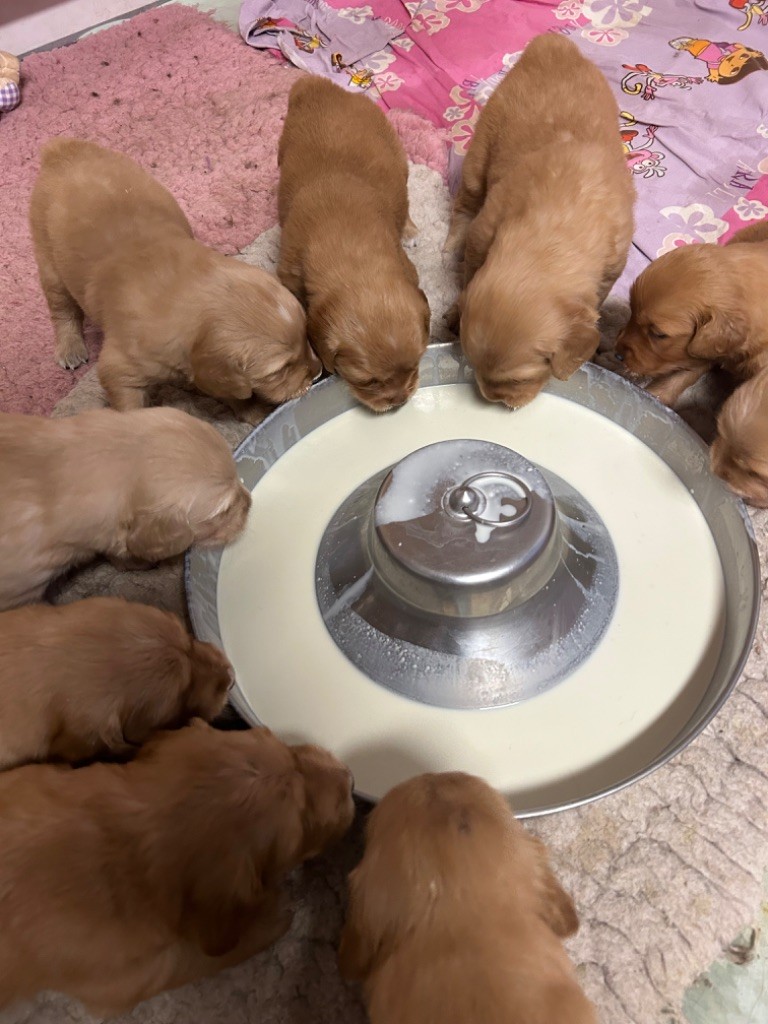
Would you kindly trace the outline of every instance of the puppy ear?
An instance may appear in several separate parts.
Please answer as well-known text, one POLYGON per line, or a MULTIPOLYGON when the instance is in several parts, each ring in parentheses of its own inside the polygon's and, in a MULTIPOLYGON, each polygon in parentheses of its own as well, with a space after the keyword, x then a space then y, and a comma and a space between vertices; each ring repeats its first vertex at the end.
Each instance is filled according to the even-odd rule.
POLYGON ((349 894, 348 907, 339 950, 339 968, 342 976, 351 981, 363 981, 380 964, 391 956, 397 945, 399 936, 408 933, 416 923, 430 913, 435 893, 430 885, 404 882, 397 870, 392 871, 392 865, 379 843, 371 843, 369 832, 368 846, 361 862, 349 875, 349 894))
POLYGON ((546 846, 537 838, 531 836, 530 839, 535 849, 538 861, 537 882, 540 898, 539 915, 558 937, 565 938, 575 934, 579 926, 579 919, 572 900, 562 887, 552 871, 546 846))
POLYGON ((423 301, 424 309, 423 316, 424 330, 427 338, 429 339, 431 327, 431 309, 426 295, 422 289, 418 289, 419 293, 423 301))
POLYGON ((98 729, 98 739, 106 750, 113 756, 120 757, 129 755, 135 751, 137 746, 126 737, 123 731, 122 713, 120 708, 115 708, 106 718, 102 720, 98 729))
POLYGON ((190 671, 188 654, 173 643, 167 641, 164 649, 156 652, 151 676, 141 675, 138 662, 130 692, 126 692, 122 707, 117 713, 122 740, 127 752, 137 750, 158 728, 171 729, 181 724, 189 715, 184 713, 186 706, 184 697, 187 690, 190 671))
POLYGON ((388 931, 388 916, 381 902, 386 900, 386 889, 376 894, 377 884, 375 880, 366 881, 364 877, 365 869, 362 864, 349 874, 349 898, 347 914, 341 937, 338 959, 340 974, 349 981, 364 981, 380 958, 388 931))
POLYGON ((238 362, 239 353, 217 339, 212 331, 208 331, 194 344, 190 357, 190 367, 193 384, 202 392, 220 400, 234 399, 245 400, 251 397, 253 388, 246 375, 244 365, 238 362))
POLYGON ((234 681, 234 669, 224 653, 213 644, 192 639, 189 656, 189 684, 185 695, 185 699, 205 708, 208 714, 219 699, 224 702, 228 691, 234 681))
POLYGON ((189 859, 181 933, 210 957, 222 956, 235 948, 258 914, 263 902, 271 900, 277 883, 299 863, 303 834, 303 784, 297 772, 278 778, 255 772, 249 791, 242 794, 237 804, 244 826, 234 834, 230 816, 217 823, 215 809, 210 810, 210 843, 201 848, 199 857, 189 859))
POLYGON ((99 739, 111 755, 119 757, 134 755, 160 730, 169 730, 179 724, 178 699, 174 693, 163 694, 161 698, 146 693, 143 700, 126 710, 116 709, 104 720, 99 729, 99 739))
POLYGON ((194 542, 195 537, 186 515, 177 507, 156 512, 145 509, 138 510, 128 528, 125 543, 128 552, 131 557, 153 564, 186 551, 194 542))
POLYGON ((450 332, 459 337, 461 320, 465 304, 465 297, 466 291, 462 290, 454 304, 448 310, 445 315, 445 323, 450 332))
POLYGON ((561 344, 549 357, 553 374, 559 380, 566 381, 585 362, 595 354, 600 342, 600 336, 597 327, 598 313, 585 304, 578 304, 569 308, 566 314, 568 323, 566 336, 561 344))
POLYGON ((687 347, 687 354, 693 358, 708 360, 716 360, 741 344, 747 332, 747 324, 744 315, 734 311, 723 312, 718 310, 709 310, 698 319, 695 332, 687 347))
MULTIPOLYGON (((234 949, 258 912, 259 903, 266 897, 260 889, 254 889, 251 899, 242 900, 231 895, 224 884, 217 884, 217 880, 210 877, 210 871, 219 872, 208 866, 209 876, 191 891, 187 891, 185 898, 182 931, 184 938, 196 945, 206 956, 213 957, 223 956, 234 949)), ((202 865, 200 870, 207 870, 202 865)))
POLYGON ((336 353, 339 344, 333 337, 331 319, 332 299, 316 304, 310 302, 307 314, 307 339, 328 373, 333 373, 336 353))

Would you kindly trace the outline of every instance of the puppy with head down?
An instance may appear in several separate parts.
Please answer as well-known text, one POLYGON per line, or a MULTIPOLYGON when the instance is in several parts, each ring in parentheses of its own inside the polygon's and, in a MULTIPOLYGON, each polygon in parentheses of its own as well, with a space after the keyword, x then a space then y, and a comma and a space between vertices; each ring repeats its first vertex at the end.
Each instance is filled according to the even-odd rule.
POLYGON ((529 403, 552 376, 565 381, 598 350, 598 310, 624 267, 632 235, 634 190, 618 130, 619 110, 603 74, 568 40, 553 32, 533 39, 482 109, 464 165, 446 249, 464 253, 464 288, 457 307, 461 343, 484 398, 515 408, 529 403))
POLYGON ((408 215, 407 162, 403 148, 385 115, 367 96, 351 94, 327 80, 307 75, 293 85, 279 148, 280 177, 278 203, 282 231, 278 277, 307 307, 308 335, 326 370, 344 378, 355 398, 374 411, 382 412, 405 403, 417 386, 419 363, 429 340, 430 311, 414 267, 403 251, 401 239, 416 233, 408 215))
POLYGON ((4 839, 0 866, 0 1007, 50 989, 80 1000, 98 1017, 121 1014, 146 998, 242 962, 274 943, 288 928, 292 917, 279 888, 284 877, 303 861, 318 854, 347 831, 354 814, 349 770, 328 752, 312 746, 287 746, 265 729, 219 732, 197 719, 179 731, 156 734, 128 764, 95 764, 80 768, 36 764, 0 774, 0 831, 4 839))
POLYGON ((194 239, 189 223, 171 194, 128 157, 84 141, 57 138, 43 149, 41 169, 32 194, 30 216, 38 271, 55 330, 57 358, 61 365, 72 369, 88 359, 81 328, 84 314, 104 330, 104 341, 98 364, 99 379, 112 406, 121 411, 143 407, 148 386, 165 381, 186 384, 227 403, 248 418, 251 401, 276 405, 305 391, 321 368, 307 344, 304 313, 295 298, 268 273, 211 250, 194 239))
POLYGON ((715 366, 721 366, 738 379, 746 380, 768 366, 768 292, 764 284, 768 277, 768 224, 756 224, 737 232, 727 245, 701 244, 679 247, 654 260, 633 283, 630 296, 631 318, 616 343, 616 354, 630 373, 655 378, 647 389, 672 407, 684 391, 715 366))
POLYGON ((74 763, 101 757, 130 755, 158 729, 178 727, 193 716, 211 720, 222 710, 234 675, 226 656, 214 646, 191 638, 176 615, 148 606, 110 597, 96 597, 60 607, 38 604, 0 613, 0 770, 35 761, 58 760, 74 763))
POLYGON ((717 420, 717 436, 711 448, 711 467, 713 472, 724 480, 733 491, 749 504, 763 508, 768 507, 768 370, 763 370, 738 388, 723 404, 717 420))
POLYGON ((350 876, 349 907, 339 954, 342 975, 362 982, 371 1024, 598 1024, 595 1012, 581 990, 560 939, 576 932, 579 923, 572 903, 552 873, 544 846, 525 832, 502 797, 480 779, 459 773, 421 775, 393 789, 374 810, 367 825, 366 849, 362 861, 350 876))
POLYGON ((214 427, 175 409, 157 408, 121 414, 111 410, 98 410, 60 419, 0 413, 0 610, 41 600, 51 579, 101 554, 123 567, 141 568, 180 554, 194 544, 217 547, 232 542, 244 529, 252 498, 240 481, 229 447, 214 427))

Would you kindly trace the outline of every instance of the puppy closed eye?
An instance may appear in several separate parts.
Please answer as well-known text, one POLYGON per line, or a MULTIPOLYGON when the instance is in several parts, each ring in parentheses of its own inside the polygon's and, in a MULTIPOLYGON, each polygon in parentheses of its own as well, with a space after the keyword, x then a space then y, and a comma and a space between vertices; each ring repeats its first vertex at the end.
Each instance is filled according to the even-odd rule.
POLYGON ((661 341, 666 339, 670 336, 663 332, 659 331, 655 328, 649 326, 647 330, 649 337, 655 340, 661 341))
POLYGON ((746 463, 736 458, 735 463, 736 468, 746 476, 755 479, 763 479, 764 475, 759 472, 746 463))
POLYGON ((263 382, 274 382, 287 375, 289 371, 295 368, 296 363, 290 362, 292 363, 287 363, 262 378, 263 382))
POLYGON ((534 383, 536 379, 532 377, 509 377, 499 380, 493 380, 489 382, 491 386, 499 388, 507 388, 522 387, 534 383))

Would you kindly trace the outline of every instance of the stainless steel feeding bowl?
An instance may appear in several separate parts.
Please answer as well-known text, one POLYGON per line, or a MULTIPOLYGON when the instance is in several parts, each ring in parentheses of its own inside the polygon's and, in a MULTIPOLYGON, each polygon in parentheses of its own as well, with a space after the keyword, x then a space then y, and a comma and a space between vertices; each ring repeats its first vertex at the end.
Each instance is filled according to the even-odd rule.
MULTIPOLYGON (((251 433, 235 453, 243 481, 254 493, 253 530, 226 552, 195 549, 187 557, 186 586, 192 623, 199 638, 222 645, 233 659, 238 678, 232 701, 247 722, 271 725, 294 738, 333 745, 334 733, 308 705, 322 700, 328 722, 344 718, 344 748, 335 751, 350 762, 356 776, 377 780, 362 789, 370 797, 417 770, 476 769, 483 757, 502 760, 523 747, 525 762, 537 756, 536 728, 541 730, 542 757, 547 754, 548 715, 571 715, 574 736, 583 728, 573 708, 607 699, 590 693, 590 673, 599 673, 603 646, 612 646, 615 681, 602 691, 621 708, 621 665, 644 657, 652 673, 654 658, 630 637, 622 663, 621 642, 632 616, 635 581, 663 582, 664 566, 654 562, 654 551, 623 544, 624 572, 609 525, 565 464, 558 472, 513 447, 515 412, 493 422, 511 443, 475 436, 448 436, 423 444, 417 435, 401 458, 383 462, 374 447, 369 470, 335 501, 332 484, 345 452, 319 447, 316 432, 348 414, 365 418, 341 382, 332 377, 279 409, 251 433), (260 515, 281 517, 281 508, 258 505, 264 478, 293 448, 310 443, 313 461, 322 460, 328 486, 320 496, 294 479, 310 537, 283 549, 299 598, 295 610, 290 603, 292 578, 252 580, 248 559, 260 544, 260 515), (240 567, 236 617, 222 624, 220 577, 240 567), (362 692, 387 739, 380 751, 365 751, 373 734, 362 692), (249 628, 262 614, 270 620, 248 656, 249 628), (298 678, 294 645, 306 645, 307 678, 298 678), (399 734, 408 733, 408 757, 398 752, 399 734), (487 726, 491 753, 478 753, 487 726), (277 724, 268 710, 283 699, 277 724), (282 643, 284 653, 266 650, 282 643)), ((709 472, 707 447, 674 413, 611 372, 587 363, 566 383, 551 381, 547 394, 591 411, 636 439, 658 456, 685 499, 696 504, 719 560, 722 598, 712 636, 701 638, 706 652, 668 700, 614 750, 607 747, 555 780, 535 776, 505 786, 521 816, 545 813, 592 800, 634 782, 682 750, 716 714, 737 681, 751 647, 759 606, 759 563, 751 526, 743 505, 709 472)), ((471 373, 455 346, 433 345, 422 360, 419 395, 474 394, 471 373)), ((389 416, 382 416, 371 429, 386 433, 389 416)), ((569 723, 557 725, 567 744, 569 723)), ((635 714, 627 694, 627 719, 635 714)))
POLYGON ((475 440, 447 440, 422 448, 364 482, 339 508, 324 532, 316 563, 316 594, 325 625, 339 648, 372 679, 413 699, 441 706, 466 709, 496 707, 534 696, 563 679, 591 653, 610 620, 618 585, 617 558, 605 526, 586 500, 564 481, 498 444, 475 440))

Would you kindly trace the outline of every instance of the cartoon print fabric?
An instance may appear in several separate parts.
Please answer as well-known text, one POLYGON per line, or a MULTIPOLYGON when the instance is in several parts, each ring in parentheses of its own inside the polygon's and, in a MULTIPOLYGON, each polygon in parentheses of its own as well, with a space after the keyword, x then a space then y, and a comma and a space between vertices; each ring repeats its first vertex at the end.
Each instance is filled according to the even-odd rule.
MULTIPOLYGON (((330 11, 353 26, 387 32, 389 43, 353 63, 342 52, 328 74, 349 89, 363 89, 386 109, 412 109, 445 130, 451 147, 450 182, 454 188, 481 107, 534 35, 550 31, 566 34, 600 67, 613 87, 621 113, 617 126, 638 191, 635 239, 627 269, 616 289, 620 294, 649 261, 673 247, 694 242, 724 242, 738 229, 768 215, 768 0, 484 0, 368 0, 367 4, 338 0, 290 0, 302 7, 316 26, 319 14, 330 11)), ((283 3, 257 0, 262 14, 283 3)), ((329 53, 334 47, 330 39, 319 40, 329 53)), ((305 53, 294 62, 304 67, 305 53)))
POLYGON ((331 77, 331 73, 341 73, 339 81, 357 88, 370 86, 372 73, 364 66, 366 59, 380 52, 401 30, 374 16, 369 7, 356 18, 346 17, 325 3, 313 3, 306 0, 244 0, 239 13, 239 29, 245 41, 256 48, 276 50, 297 66, 313 73, 331 77))

